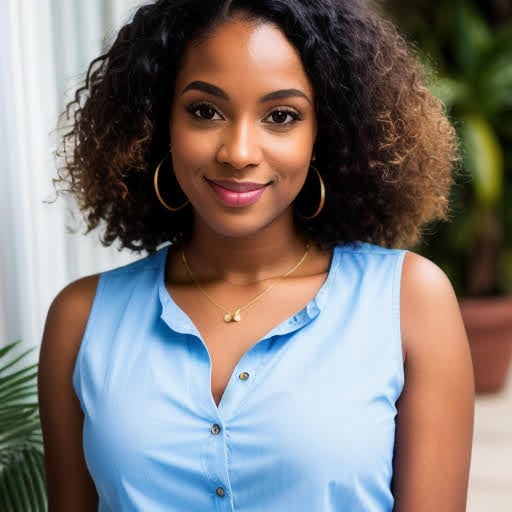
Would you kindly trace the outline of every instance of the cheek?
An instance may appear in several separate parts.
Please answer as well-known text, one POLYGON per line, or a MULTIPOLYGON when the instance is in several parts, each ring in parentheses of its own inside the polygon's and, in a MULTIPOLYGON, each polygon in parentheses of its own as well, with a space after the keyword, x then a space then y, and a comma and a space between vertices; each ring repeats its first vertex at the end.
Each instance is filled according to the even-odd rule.
POLYGON ((275 167, 283 167, 292 175, 296 173, 307 173, 312 156, 314 142, 316 135, 316 122, 306 121, 297 129, 282 137, 270 137, 267 141, 267 151, 268 159, 282 164, 275 167))
POLYGON ((208 138, 199 136, 197 132, 193 132, 182 127, 176 122, 170 129, 172 156, 174 168, 177 176, 184 171, 188 173, 204 168, 207 163, 211 161, 213 148, 212 150, 208 138))
POLYGON ((304 139, 303 140, 291 142, 283 142, 275 147, 274 150, 267 153, 267 157, 271 166, 277 172, 279 179, 288 181, 295 186, 301 187, 305 180, 308 172, 312 154, 312 141, 304 139))

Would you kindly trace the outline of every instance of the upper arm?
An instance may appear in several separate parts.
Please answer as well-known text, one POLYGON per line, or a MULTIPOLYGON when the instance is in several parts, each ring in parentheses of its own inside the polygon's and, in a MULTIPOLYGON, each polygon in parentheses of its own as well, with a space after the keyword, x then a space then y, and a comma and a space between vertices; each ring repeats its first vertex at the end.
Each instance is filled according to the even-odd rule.
POLYGON ((98 279, 96 275, 74 282, 63 290, 54 300, 48 312, 40 353, 38 385, 39 389, 39 404, 45 452, 45 459, 49 512, 71 511, 80 512, 89 512, 98 509, 98 498, 93 483, 86 467, 82 446, 83 414, 72 384, 72 376, 77 355, 94 297, 98 279))
POLYGON ((472 440, 474 399, 472 368, 468 344, 456 297, 450 283, 442 271, 431 262, 415 254, 408 253, 404 262, 401 291, 401 325, 405 356, 405 382, 403 391, 398 403, 394 488, 396 503, 395 512, 431 512, 465 512, 472 440))

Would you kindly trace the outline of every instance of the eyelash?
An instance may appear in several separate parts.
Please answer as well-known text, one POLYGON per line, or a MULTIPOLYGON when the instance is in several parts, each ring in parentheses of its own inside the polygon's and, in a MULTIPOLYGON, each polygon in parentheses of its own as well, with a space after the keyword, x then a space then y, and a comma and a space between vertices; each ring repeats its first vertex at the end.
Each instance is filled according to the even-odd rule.
POLYGON ((189 113, 195 118, 199 120, 206 121, 211 121, 211 119, 204 118, 198 115, 197 112, 201 107, 206 107, 212 109, 216 114, 220 116, 220 115, 215 107, 215 106, 210 103, 205 101, 201 101, 201 102, 194 103, 192 104, 186 108, 189 113))
MULTIPOLYGON (((291 121, 280 123, 273 122, 269 124, 271 124, 284 127, 289 126, 297 122, 302 120, 302 116, 294 110, 287 108, 276 108, 268 114, 265 118, 266 119, 277 113, 285 114, 291 117, 291 121)), ((213 110, 215 114, 221 117, 222 116, 214 105, 206 101, 201 101, 192 104, 187 107, 187 111, 196 119, 202 121, 215 121, 215 119, 210 119, 202 117, 196 112, 202 107, 206 107, 213 110)))
POLYGON ((279 113, 284 114, 291 117, 291 121, 290 121, 283 123, 270 123, 280 126, 288 126, 302 120, 302 116, 297 112, 293 110, 286 108, 276 108, 265 118, 267 118, 271 116, 276 113, 279 113))

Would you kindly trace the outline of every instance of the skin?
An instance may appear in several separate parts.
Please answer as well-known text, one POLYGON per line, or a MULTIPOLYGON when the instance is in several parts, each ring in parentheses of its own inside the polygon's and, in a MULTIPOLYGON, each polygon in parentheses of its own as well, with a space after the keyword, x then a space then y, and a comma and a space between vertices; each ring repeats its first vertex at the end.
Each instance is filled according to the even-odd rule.
MULTIPOLYGON (((216 301, 230 308, 246 304, 297 263, 304 253, 305 241, 293 224, 291 205, 307 175, 317 133, 313 89, 296 51, 275 26, 236 19, 226 22, 201 43, 188 47, 177 81, 170 116, 170 132, 173 163, 177 179, 195 210, 194 234, 184 250, 196 278, 216 301), (242 207, 224 204, 207 180, 265 184, 264 194, 253 204, 242 207)), ((432 262, 410 252, 404 262, 401 297, 401 316, 406 384, 398 405, 394 487, 397 512, 463 512, 465 508, 472 431, 473 393, 469 351, 455 296, 447 278, 432 262)), ((97 510, 98 499, 82 454, 83 415, 71 383, 73 367, 95 293, 98 275, 73 282, 58 295, 49 310, 41 351, 39 382, 41 417, 44 435, 50 512, 97 510)), ((212 367, 211 394, 218 405, 234 367, 245 352, 275 326, 306 305, 324 282, 332 253, 311 247, 302 266, 244 312, 242 324, 227 324, 222 321, 224 312, 212 304, 191 280, 182 263, 179 251, 170 251, 166 271, 166 283, 170 294, 196 325, 210 353, 212 367)))
POLYGON ((304 71, 298 54, 277 29, 270 25, 254 25, 251 31, 247 32, 247 23, 237 22, 229 24, 230 30, 221 31, 206 43, 190 47, 185 54, 184 64, 178 76, 170 121, 170 133, 173 163, 177 179, 196 211, 194 246, 210 247, 210 234, 239 241, 255 235, 268 237, 271 230, 279 229, 290 237, 294 236, 290 205, 302 187, 309 167, 316 133, 313 89, 304 71), (246 208, 223 207, 204 179, 269 184, 260 200, 253 206, 246 208), (238 59, 235 67, 230 59, 238 59))

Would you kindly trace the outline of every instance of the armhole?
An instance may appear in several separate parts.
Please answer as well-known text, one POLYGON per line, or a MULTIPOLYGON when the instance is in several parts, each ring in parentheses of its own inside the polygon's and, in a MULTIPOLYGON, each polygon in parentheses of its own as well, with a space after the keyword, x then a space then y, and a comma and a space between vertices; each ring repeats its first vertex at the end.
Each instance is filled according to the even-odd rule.
POLYGON ((81 364, 87 344, 94 326, 95 314, 100 305, 103 294, 105 278, 105 274, 100 274, 97 284, 91 308, 80 344, 77 355, 75 360, 72 378, 73 387, 82 407, 84 411, 84 404, 82 399, 81 372, 81 364))
POLYGON ((406 357, 403 339, 402 340, 401 317, 401 300, 402 278, 402 274, 405 257, 408 251, 402 249, 398 254, 395 262, 392 289, 392 307, 393 329, 394 339, 397 340, 397 347, 399 355, 399 374, 401 382, 401 387, 403 387, 405 379, 405 357, 406 357))

